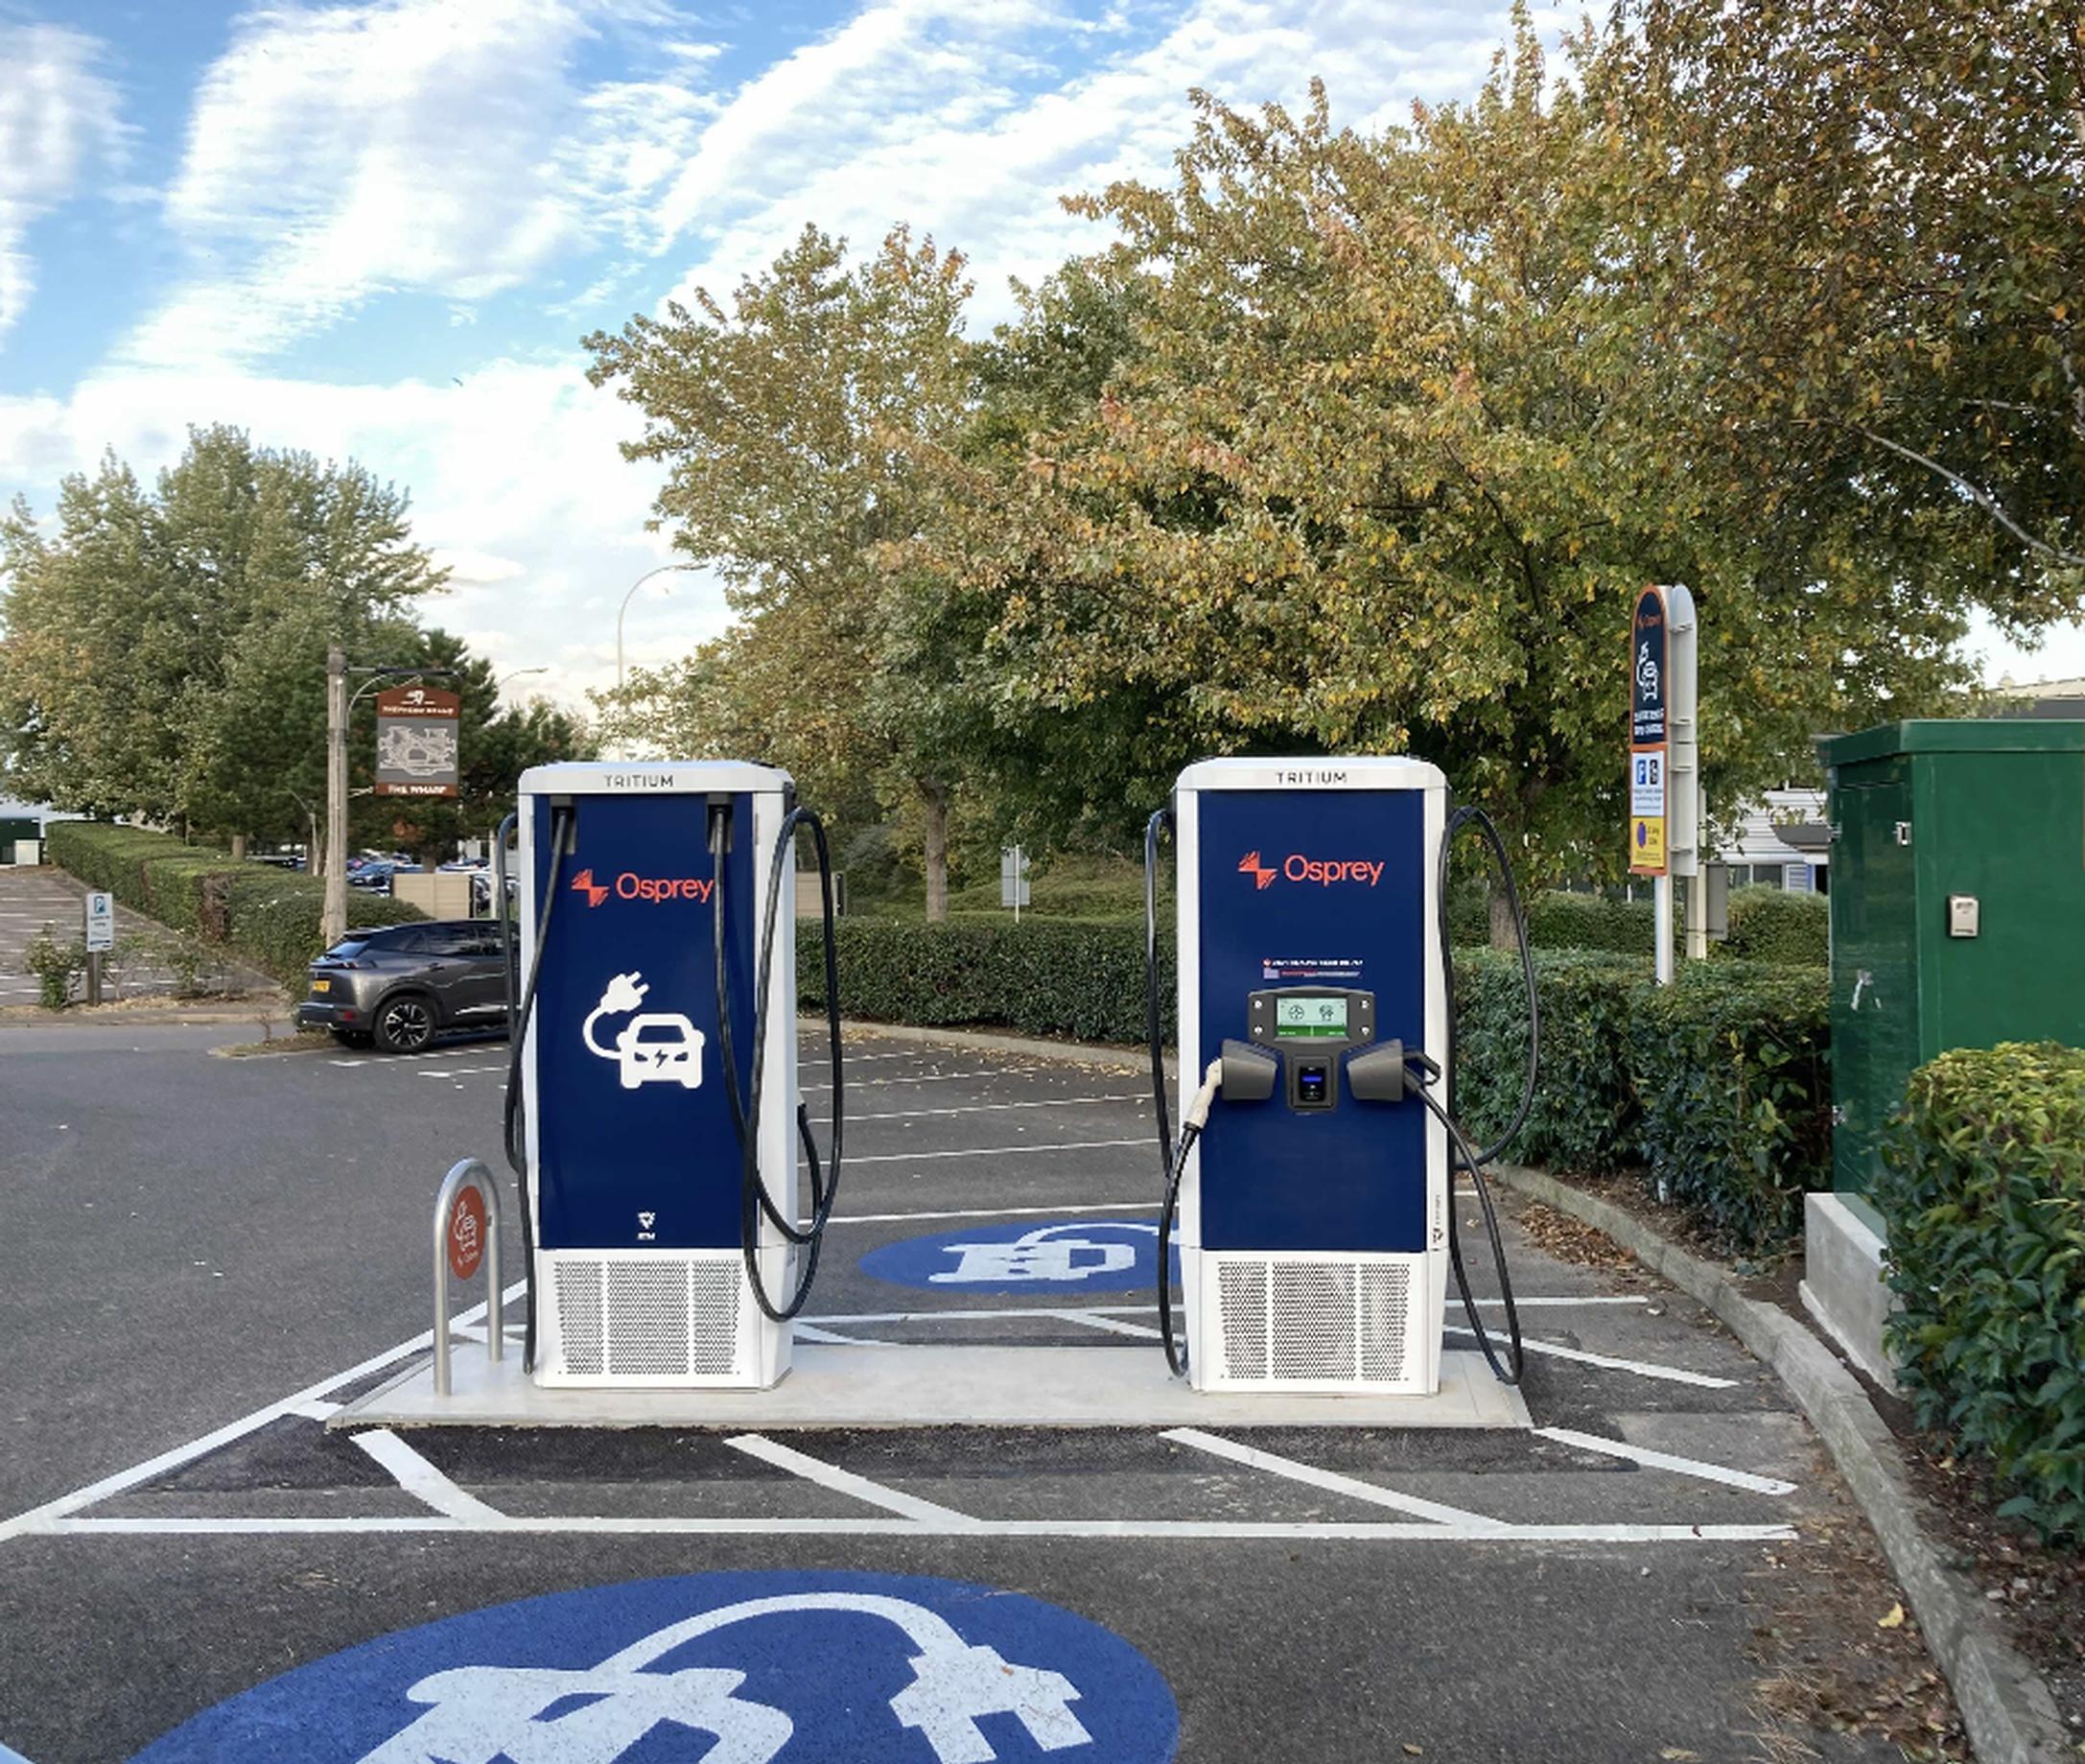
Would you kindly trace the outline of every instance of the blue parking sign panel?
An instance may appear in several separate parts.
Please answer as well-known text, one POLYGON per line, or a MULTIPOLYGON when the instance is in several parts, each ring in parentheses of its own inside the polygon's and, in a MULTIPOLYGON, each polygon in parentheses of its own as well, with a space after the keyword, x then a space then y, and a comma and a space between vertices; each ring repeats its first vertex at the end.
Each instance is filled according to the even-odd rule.
MULTIPOLYGON (((861 1270, 879 1280, 922 1290, 990 1296, 1144 1292, 1156 1289, 1158 1224, 1152 1217, 1090 1217, 980 1224, 884 1245, 861 1257, 861 1270)), ((1172 1252, 1173 1278, 1179 1280, 1178 1250, 1172 1252)))
POLYGON ((132 1764, 1021 1764, 1045 1757, 1066 1764, 1168 1764, 1179 1749, 1179 1715, 1166 1682, 1138 1651, 1105 1628, 1029 1596, 938 1578, 779 1570, 686 1576, 551 1594, 470 1613, 380 1638, 297 1669, 200 1714, 138 1753, 132 1764))

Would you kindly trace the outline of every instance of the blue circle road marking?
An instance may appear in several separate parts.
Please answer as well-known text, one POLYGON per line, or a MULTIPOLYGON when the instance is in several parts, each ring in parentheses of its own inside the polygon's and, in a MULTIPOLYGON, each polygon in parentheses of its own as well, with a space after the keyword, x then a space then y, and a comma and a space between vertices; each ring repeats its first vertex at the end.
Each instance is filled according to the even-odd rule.
MULTIPOLYGON (((982 1295, 1121 1293, 1155 1290, 1158 1227, 1152 1218, 1089 1218, 979 1225, 883 1245, 860 1258, 862 1271, 886 1282, 926 1290, 982 1295)), ((1173 1278, 1180 1279, 1178 1249, 1172 1253, 1173 1278)))
POLYGON ((290 1672, 199 1714, 135 1755, 132 1764, 1169 1764, 1179 1746, 1179 1714, 1166 1682, 1144 1656, 1114 1634, 1056 1605, 986 1587, 933 1578, 840 1572, 715 1572, 531 1597, 387 1635, 290 1672))

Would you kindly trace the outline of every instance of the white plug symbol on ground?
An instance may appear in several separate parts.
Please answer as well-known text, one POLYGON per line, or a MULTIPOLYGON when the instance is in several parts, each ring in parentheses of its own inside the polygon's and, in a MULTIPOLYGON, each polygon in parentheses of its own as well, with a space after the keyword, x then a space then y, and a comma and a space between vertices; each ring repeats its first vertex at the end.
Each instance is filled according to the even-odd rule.
POLYGON ((598 1057, 618 1062, 621 1087, 632 1091, 648 1082, 676 1082, 686 1089, 699 1089, 701 1082, 701 1057, 705 1037, 687 1016, 676 1013, 646 1013, 636 1016, 617 1033, 611 1046, 604 1047, 595 1039, 594 1027, 602 1017, 637 1012, 650 989, 638 971, 613 976, 581 1029, 588 1049, 598 1057))

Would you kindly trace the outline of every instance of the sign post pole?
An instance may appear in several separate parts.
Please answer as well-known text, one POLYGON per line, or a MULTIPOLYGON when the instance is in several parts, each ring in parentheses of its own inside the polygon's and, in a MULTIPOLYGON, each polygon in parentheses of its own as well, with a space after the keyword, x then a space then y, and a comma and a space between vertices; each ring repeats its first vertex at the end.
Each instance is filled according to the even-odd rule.
POLYGON ((340 940, 346 929, 347 760, 348 707, 345 656, 339 645, 328 647, 326 694, 327 716, 325 864, 321 932, 324 947, 330 948, 340 940))
POLYGON ((1629 737, 1629 873, 1653 879, 1656 980, 1667 985, 1674 979, 1674 875, 1694 879, 1698 867, 1699 788, 1696 730, 1696 618, 1691 594, 1685 587, 1650 585, 1638 596, 1632 616, 1629 653, 1631 716, 1629 737))
POLYGON ((86 1001, 90 1006, 102 1003, 103 956, 114 947, 113 895, 105 891, 88 891, 84 903, 84 947, 86 953, 86 1001))

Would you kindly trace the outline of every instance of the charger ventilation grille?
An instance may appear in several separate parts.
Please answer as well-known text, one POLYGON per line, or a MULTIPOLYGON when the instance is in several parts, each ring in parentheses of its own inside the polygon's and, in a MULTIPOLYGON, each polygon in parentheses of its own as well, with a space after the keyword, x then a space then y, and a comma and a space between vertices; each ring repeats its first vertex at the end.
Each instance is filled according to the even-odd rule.
POLYGON ((1407 1352, 1412 1334, 1413 1274, 1409 1263, 1330 1258, 1283 1258, 1217 1255, 1215 1262, 1223 1382, 1285 1385, 1403 1385, 1417 1376, 1407 1352))
POLYGON ((683 1259, 663 1255, 614 1260, 561 1257, 553 1262, 562 1376, 658 1381, 725 1377, 738 1374, 741 1271, 737 1259, 683 1259))

